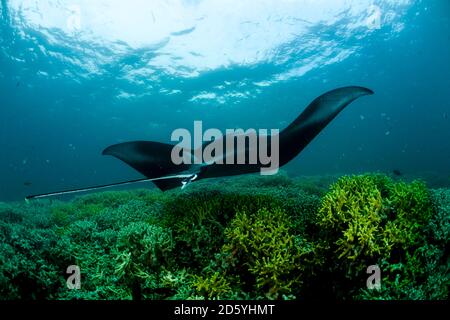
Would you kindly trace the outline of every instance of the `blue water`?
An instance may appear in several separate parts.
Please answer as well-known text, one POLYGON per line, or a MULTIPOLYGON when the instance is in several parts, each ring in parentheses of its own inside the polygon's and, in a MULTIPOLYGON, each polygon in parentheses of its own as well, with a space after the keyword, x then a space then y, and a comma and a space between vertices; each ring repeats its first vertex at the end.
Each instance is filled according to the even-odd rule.
POLYGON ((0 201, 20 199, 29 194, 140 178, 140 174, 114 158, 100 155, 107 145, 130 140, 153 140, 169 142, 171 132, 177 128, 193 129, 193 120, 202 120, 204 128, 283 128, 296 118, 312 99, 328 90, 341 86, 360 85, 373 89, 376 94, 359 100, 347 108, 294 160, 284 168, 292 175, 314 175, 399 170, 406 175, 426 176, 450 185, 450 51, 449 2, 445 0, 423 1, 402 0, 354 1, 341 0, 231 1, 184 0, 174 1, 54 1, 0 0, 0 53, 0 201))

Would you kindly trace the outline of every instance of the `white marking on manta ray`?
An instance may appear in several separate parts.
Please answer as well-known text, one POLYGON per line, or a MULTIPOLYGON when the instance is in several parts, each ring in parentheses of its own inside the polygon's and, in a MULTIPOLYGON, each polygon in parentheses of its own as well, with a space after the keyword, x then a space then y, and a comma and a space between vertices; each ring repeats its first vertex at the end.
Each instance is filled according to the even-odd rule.
POLYGON ((184 174, 154 178, 146 179, 142 179, 117 183, 107 185, 91 187, 77 189, 57 192, 50 193, 39 195, 30 196, 25 198, 25 201, 32 199, 46 198, 46 197, 84 192, 109 188, 117 186, 122 186, 139 183, 170 179, 176 179, 185 178, 187 179, 182 181, 182 189, 187 186, 190 182, 194 181, 198 176, 197 174, 191 174, 184 174))

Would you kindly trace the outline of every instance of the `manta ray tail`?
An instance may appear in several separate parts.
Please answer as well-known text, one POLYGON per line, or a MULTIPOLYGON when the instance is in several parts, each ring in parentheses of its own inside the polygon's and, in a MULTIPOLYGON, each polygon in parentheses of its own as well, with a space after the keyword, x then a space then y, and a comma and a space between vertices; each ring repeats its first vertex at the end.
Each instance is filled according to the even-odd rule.
POLYGON ((28 201, 34 199, 40 199, 54 196, 70 194, 101 190, 114 187, 134 184, 146 182, 153 182, 156 186, 163 191, 174 188, 179 186, 183 186, 189 182, 194 180, 195 175, 187 174, 183 175, 179 175, 162 177, 149 179, 150 178, 145 178, 126 181, 102 185, 60 191, 26 196, 24 201, 28 201))
POLYGON ((35 199, 45 198, 53 196, 69 194, 85 192, 89 191, 98 190, 104 189, 117 186, 121 186, 138 183, 144 182, 151 181, 151 179, 135 179, 137 180, 133 180, 102 185, 67 190, 47 193, 32 195, 24 197, 26 201, 30 200, 35 199))
POLYGON ((196 178, 195 173, 191 173, 186 170, 193 169, 193 165, 185 164, 175 165, 171 160, 171 153, 174 147, 173 145, 163 143, 147 141, 135 141, 117 144, 108 147, 101 153, 104 155, 111 155, 123 161, 144 175, 146 178, 90 187, 40 194, 32 195, 25 198, 27 200, 43 198, 60 195, 71 194, 104 189, 119 186, 127 185, 144 182, 153 182, 160 190, 164 191, 178 187, 183 187, 196 178))

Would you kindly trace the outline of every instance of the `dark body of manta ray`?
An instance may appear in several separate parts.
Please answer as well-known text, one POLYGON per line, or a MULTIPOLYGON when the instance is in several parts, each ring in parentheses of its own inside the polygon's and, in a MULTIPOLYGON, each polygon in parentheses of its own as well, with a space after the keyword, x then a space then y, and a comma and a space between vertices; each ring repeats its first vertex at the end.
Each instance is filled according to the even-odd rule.
MULTIPOLYGON (((221 177, 258 172, 265 166, 259 160, 255 163, 237 164, 230 164, 225 161, 199 164, 176 164, 171 160, 172 151, 175 145, 149 141, 135 141, 117 144, 110 146, 103 151, 103 155, 111 155, 123 161, 145 176, 147 178, 99 186, 37 195, 26 197, 29 199, 105 188, 114 186, 147 181, 152 181, 157 187, 163 191, 177 187, 183 187, 189 182, 206 178, 221 177)), ((362 87, 350 86, 332 90, 318 97, 287 127, 279 133, 279 167, 289 162, 307 146, 344 108, 359 97, 373 94, 372 90, 362 87)), ((247 160, 249 151, 247 145, 245 150, 235 150, 235 153, 244 152, 247 160)))

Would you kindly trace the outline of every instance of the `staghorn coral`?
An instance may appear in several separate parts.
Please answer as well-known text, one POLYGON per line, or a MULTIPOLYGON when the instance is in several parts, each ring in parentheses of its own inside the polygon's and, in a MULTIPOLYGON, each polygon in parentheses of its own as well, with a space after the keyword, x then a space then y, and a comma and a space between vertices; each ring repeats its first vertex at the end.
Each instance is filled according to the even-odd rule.
POLYGON ((363 270, 367 263, 366 262, 389 253, 391 243, 384 238, 382 221, 384 213, 383 201, 381 193, 377 186, 377 182, 372 176, 355 176, 353 177, 344 177, 332 186, 330 192, 324 196, 321 207, 318 213, 318 225, 323 228, 325 235, 325 241, 330 243, 333 256, 338 260, 344 260, 349 274, 359 273, 363 270))
POLYGON ((444 244, 448 243, 450 238, 450 189, 439 189, 432 192, 432 197, 433 205, 435 213, 429 223, 429 232, 433 235, 433 239, 437 242, 444 244))
POLYGON ((61 284, 57 268, 53 265, 54 260, 51 254, 51 249, 57 241, 56 233, 52 230, 44 229, 30 229, 26 226, 19 224, 6 224, 0 220, 0 257, 1 261, 0 276, 0 299, 23 299, 27 300, 34 299, 54 298, 56 290, 61 284))
POLYGON ((279 298, 292 292, 292 287, 299 283, 300 261, 300 253, 299 248, 295 246, 295 237, 290 233, 289 218, 285 212, 280 209, 270 210, 263 208, 253 214, 249 214, 245 211, 238 212, 236 216, 225 231, 226 243, 223 250, 231 254, 235 260, 234 265, 242 274, 250 274, 245 286, 250 286, 267 298, 279 298))
POLYGON ((130 287, 133 299, 141 300, 142 296, 142 289, 147 287, 151 290, 159 286, 159 274, 163 265, 169 264, 173 247, 173 241, 170 231, 161 227, 141 222, 134 222, 121 229, 118 235, 117 242, 117 252, 115 273, 119 281, 124 281, 126 285, 130 287))
POLYGON ((272 177, 246 176, 214 181, 201 181, 185 190, 162 193, 155 189, 99 193, 76 198, 68 202, 34 201, 28 204, 0 204, 0 299, 257 299, 261 298, 282 299, 302 298, 365 299, 448 299, 449 275, 448 247, 450 194, 446 188, 430 192, 422 182, 403 183, 381 175, 343 177, 324 195, 324 186, 335 177, 293 178, 282 175, 272 177), (377 263, 382 271, 381 291, 361 289, 366 280, 365 267, 377 263), (68 290, 65 283, 67 266, 75 264, 80 267, 82 279, 81 290, 68 290))
POLYGON ((439 250, 432 242, 433 237, 427 230, 433 214, 432 201, 428 190, 423 182, 415 181, 411 183, 395 182, 385 176, 375 175, 364 175, 362 176, 344 177, 331 187, 331 191, 324 197, 319 213, 319 225, 323 227, 322 242, 329 246, 322 254, 327 257, 331 266, 328 271, 336 278, 341 274, 352 281, 340 280, 344 291, 354 292, 356 297, 362 298, 405 299, 427 298, 441 296, 446 289, 436 284, 446 278, 442 274, 434 279, 432 275, 436 264, 441 266, 439 250), (379 293, 362 289, 362 294, 355 293, 359 290, 351 282, 363 276, 365 268, 372 264, 378 264, 383 271, 383 288, 379 293), (439 287, 437 296, 422 288, 439 287))
POLYGON ((387 236, 393 242, 395 246, 399 247, 403 250, 414 249, 417 245, 421 245, 424 242, 422 229, 427 224, 431 217, 432 213, 432 204, 430 195, 424 183, 420 181, 414 181, 409 184, 401 182, 391 184, 389 188, 389 196, 386 201, 387 213, 391 218, 385 229, 387 236))
POLYGON ((192 190, 186 193, 176 195, 163 206, 162 213, 163 211, 161 224, 167 227, 171 227, 176 241, 176 249, 179 256, 179 260, 183 266, 193 268, 199 271, 206 266, 220 249, 224 242, 224 238, 223 234, 226 226, 232 219, 237 211, 243 209, 251 211, 255 211, 259 208, 265 206, 274 206, 275 200, 271 196, 264 194, 244 194, 223 190, 213 190, 192 190))
POLYGON ((224 277, 220 272, 216 272, 211 275, 203 277, 204 276, 196 276, 192 284, 197 294, 207 300, 214 299, 223 299, 229 297, 232 291, 229 283, 226 277, 224 277))

